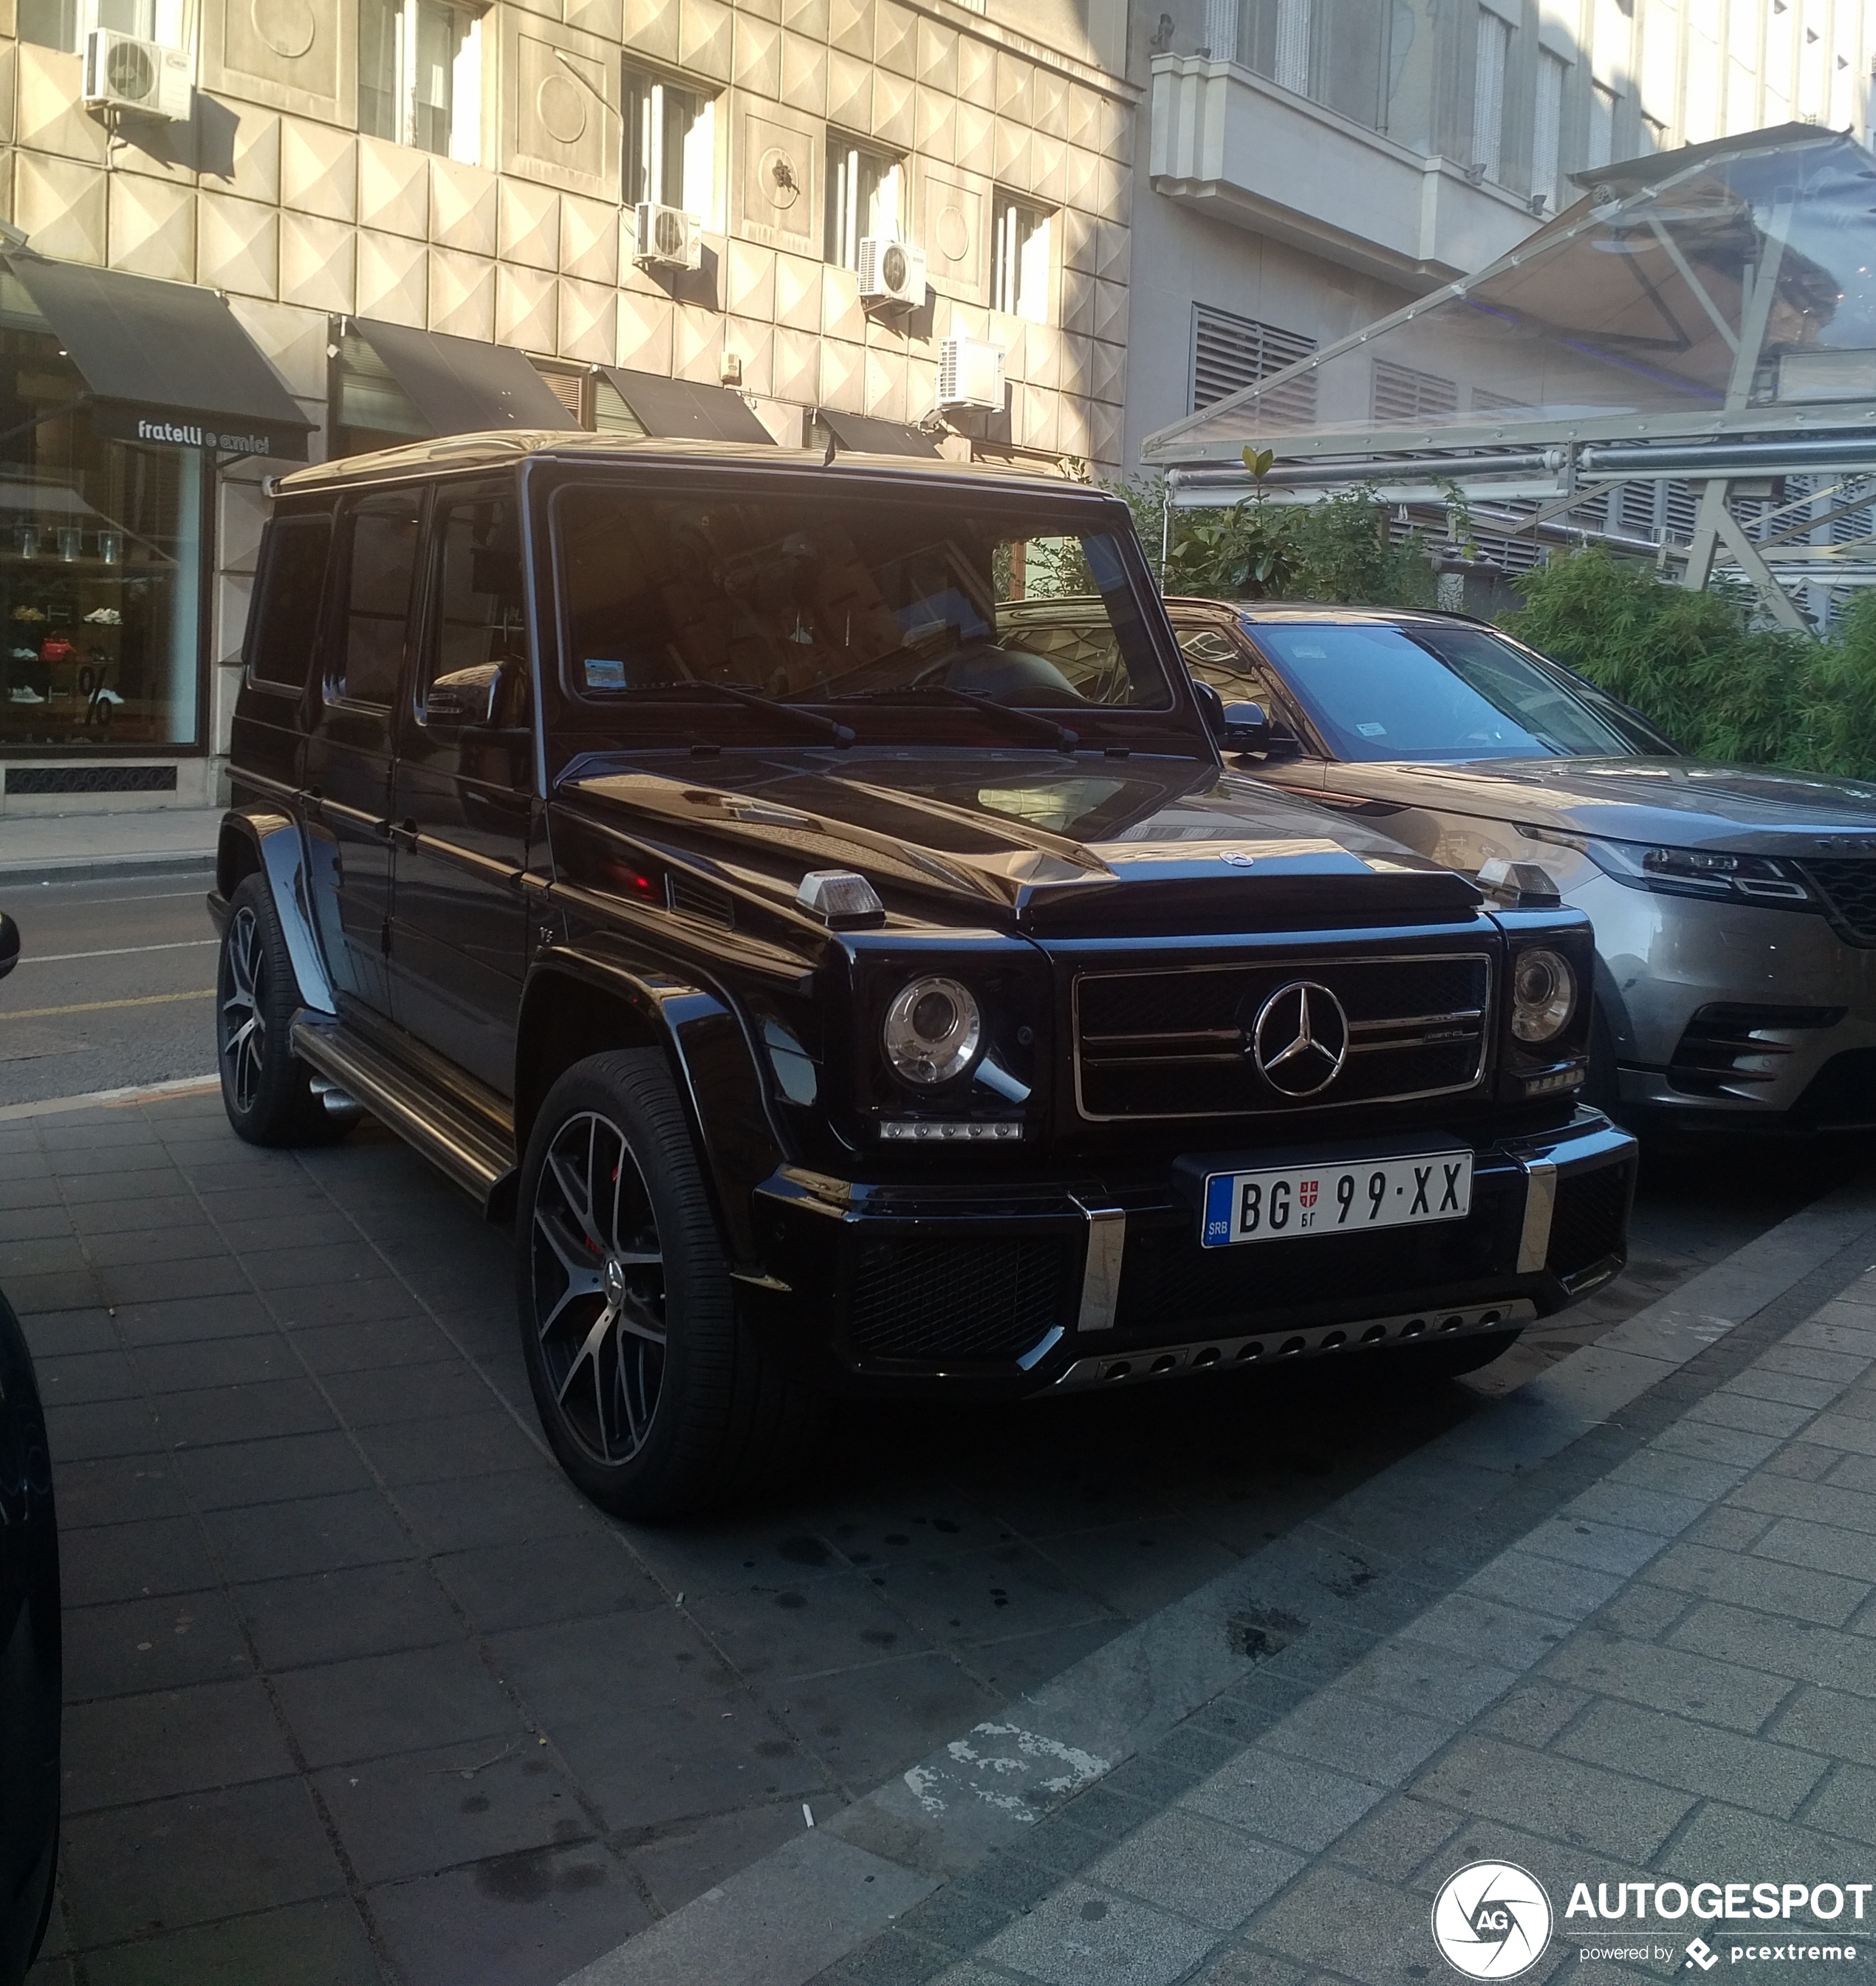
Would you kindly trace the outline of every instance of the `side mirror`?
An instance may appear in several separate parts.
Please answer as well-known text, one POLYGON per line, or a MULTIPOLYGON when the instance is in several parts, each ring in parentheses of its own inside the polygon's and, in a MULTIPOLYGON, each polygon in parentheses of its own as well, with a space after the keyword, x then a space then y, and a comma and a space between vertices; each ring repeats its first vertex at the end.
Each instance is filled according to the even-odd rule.
POLYGON ((19 928, 14 920, 5 913, 0 913, 0 978, 6 977, 18 962, 21 948, 19 928))
POLYGON ((1271 725, 1263 707, 1255 702, 1241 702, 1223 706, 1224 733, 1221 742, 1227 749, 1260 753, 1268 752, 1271 741, 1271 725))
POLYGON ((439 675, 431 684, 425 699, 423 722, 429 735, 443 742, 453 741, 466 730, 492 729, 498 719, 503 673, 500 665, 490 661, 439 675))
POLYGON ((1261 705, 1248 702, 1226 705, 1215 685, 1195 675, 1191 680, 1195 698, 1208 728, 1223 751, 1262 752, 1269 749, 1271 727, 1261 705))

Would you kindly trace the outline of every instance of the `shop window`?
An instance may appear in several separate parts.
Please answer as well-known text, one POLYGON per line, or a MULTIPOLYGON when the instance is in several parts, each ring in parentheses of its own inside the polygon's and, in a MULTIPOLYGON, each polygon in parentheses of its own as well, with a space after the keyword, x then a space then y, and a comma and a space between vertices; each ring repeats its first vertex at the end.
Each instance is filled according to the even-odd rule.
POLYGON ((443 0, 360 0, 359 22, 359 126, 361 132, 469 163, 478 161, 480 132, 480 23, 476 16, 443 0))
POLYGON ((337 699, 388 709, 395 701, 402 669, 420 522, 420 499, 411 492, 393 492, 359 500, 345 519, 349 544, 344 621, 329 690, 337 699))
POLYGON ((827 162, 824 255, 827 261, 855 271, 858 267, 858 242, 867 237, 901 238, 903 170, 900 159, 830 133, 827 162))
POLYGON ((324 582, 332 536, 332 517, 322 515, 282 517, 275 522, 268 538, 265 562, 248 625, 244 648, 251 677, 259 685, 298 692, 306 684, 318 634, 324 582))
POLYGON ((83 381, 17 283, 0 279, 0 749, 191 749, 200 742, 205 476, 199 451, 118 442, 94 433, 83 381))
POLYGON ((628 66, 624 76, 624 189, 627 204, 648 202, 675 207, 690 214, 706 227, 716 219, 715 99, 709 95, 628 66))
POLYGON ((1049 215, 999 193, 994 204, 992 297, 992 308, 1039 323, 1049 321, 1050 288, 1050 222, 1049 215))

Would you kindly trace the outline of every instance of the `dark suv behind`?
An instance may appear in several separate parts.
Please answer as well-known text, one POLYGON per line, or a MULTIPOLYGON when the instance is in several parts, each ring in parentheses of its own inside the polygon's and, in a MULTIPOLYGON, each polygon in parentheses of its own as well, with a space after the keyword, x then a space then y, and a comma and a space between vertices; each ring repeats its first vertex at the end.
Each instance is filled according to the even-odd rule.
POLYGON ((965 467, 561 435, 455 439, 298 472, 280 484, 258 570, 214 907, 221 931, 220 1069, 234 1128, 261 1143, 328 1136, 363 1106, 515 1226, 521 1336, 544 1426, 570 1474, 611 1508, 664 1515, 716 1499, 807 1435, 830 1388, 1015 1396, 1314 1356, 1452 1372, 1494 1356, 1522 1325, 1612 1276, 1624 1261, 1632 1146, 1574 1099, 1585 1059, 1591 935, 1581 916, 1505 890, 1500 900, 1352 823, 1221 769, 1226 712, 1192 685, 1120 503, 1070 484, 965 467), (1100 601, 1069 641, 1037 639, 1032 604, 1074 594, 1100 601))

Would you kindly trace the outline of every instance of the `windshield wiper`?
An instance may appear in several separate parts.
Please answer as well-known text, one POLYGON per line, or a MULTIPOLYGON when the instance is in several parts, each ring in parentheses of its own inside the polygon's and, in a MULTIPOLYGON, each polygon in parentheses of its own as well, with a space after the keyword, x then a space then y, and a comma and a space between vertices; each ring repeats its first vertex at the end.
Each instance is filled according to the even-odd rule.
POLYGON ((1078 732, 1038 712, 1001 704, 988 697, 942 685, 924 685, 850 692, 830 700, 836 702, 862 702, 885 704, 940 702, 950 705, 973 709, 1000 724, 1006 734, 1027 736, 1048 742, 1065 754, 1073 754, 1080 742, 1078 732))
POLYGON ((749 689, 722 683, 693 679, 662 687, 655 692, 639 692, 642 700, 679 702, 711 697, 722 698, 793 720, 798 725, 830 739, 843 748, 854 743, 856 734, 850 728, 818 712, 773 698, 749 689))

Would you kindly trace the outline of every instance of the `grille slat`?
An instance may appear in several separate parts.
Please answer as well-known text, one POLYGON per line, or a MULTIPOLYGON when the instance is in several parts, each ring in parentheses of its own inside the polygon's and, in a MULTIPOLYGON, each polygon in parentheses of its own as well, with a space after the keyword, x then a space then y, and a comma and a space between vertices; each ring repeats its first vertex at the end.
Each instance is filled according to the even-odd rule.
POLYGON ((1021 1239, 882 1239, 865 1244, 854 1266, 848 1328, 854 1348, 864 1358, 912 1361, 927 1365, 957 1362, 1012 1362, 1029 1350, 1056 1323, 1066 1291, 1065 1279, 1079 1238, 1054 1236, 1021 1239))
POLYGON ((1483 1075, 1491 983, 1490 958, 1474 953, 1416 957, 1308 961, 1083 975, 1076 985, 1076 1071, 1081 1114, 1087 1119, 1201 1117, 1323 1109, 1456 1092, 1474 1086, 1483 1075), (1326 985, 1342 1005, 1351 1037, 1347 1064, 1325 1091, 1301 1100, 1278 1092, 1258 1072, 1248 1050, 1257 1014, 1271 994, 1299 979, 1326 985))
POLYGON ((1568 1286, 1576 1278, 1623 1250, 1630 1181, 1628 1165, 1619 1163, 1561 1176, 1558 1182, 1545 1266, 1568 1286))
POLYGON ((1838 921, 1861 941, 1876 944, 1876 859, 1818 859, 1804 860, 1798 867, 1824 900, 1838 921))

